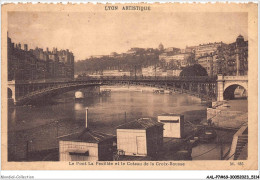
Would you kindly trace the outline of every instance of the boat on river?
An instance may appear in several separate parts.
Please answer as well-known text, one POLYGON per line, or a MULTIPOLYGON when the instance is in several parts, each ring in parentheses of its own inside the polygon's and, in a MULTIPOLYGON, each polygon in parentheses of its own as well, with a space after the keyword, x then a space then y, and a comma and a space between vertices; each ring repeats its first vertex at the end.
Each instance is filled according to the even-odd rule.
POLYGON ((160 94, 164 94, 164 90, 154 90, 153 93, 160 94))
POLYGON ((84 99, 84 95, 83 92, 79 91, 75 92, 75 101, 82 101, 84 99))
POLYGON ((111 92, 111 89, 105 89, 101 91, 100 94, 102 96, 110 96, 111 92))

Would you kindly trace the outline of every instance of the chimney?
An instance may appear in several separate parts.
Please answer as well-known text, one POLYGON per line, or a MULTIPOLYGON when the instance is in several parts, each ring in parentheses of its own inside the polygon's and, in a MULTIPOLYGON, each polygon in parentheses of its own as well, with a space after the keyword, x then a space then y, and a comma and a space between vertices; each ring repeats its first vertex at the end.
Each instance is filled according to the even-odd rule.
POLYGON ((28 45, 26 44, 24 44, 24 51, 28 51, 28 45))
POLYGON ((88 107, 85 108, 86 112, 85 117, 86 115, 85 120, 85 128, 88 128, 88 107))

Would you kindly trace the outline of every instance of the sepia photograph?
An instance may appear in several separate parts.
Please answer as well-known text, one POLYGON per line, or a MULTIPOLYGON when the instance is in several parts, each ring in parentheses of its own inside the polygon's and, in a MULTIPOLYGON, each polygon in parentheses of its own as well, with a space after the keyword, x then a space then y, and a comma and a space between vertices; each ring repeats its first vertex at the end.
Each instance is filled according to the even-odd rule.
MULTIPOLYGON (((237 6, 232 10, 227 3, 223 11, 210 11, 215 5, 200 5, 201 9, 194 10, 188 7, 180 12, 174 5, 134 4, 118 4, 89 5, 88 9, 74 7, 73 11, 64 5, 57 9, 40 6, 38 10, 24 4, 21 9, 6 5, 6 31, 2 31, 2 37, 7 44, 2 44, 2 53, 6 52, 6 59, 2 59, 6 73, 1 82, 6 81, 2 97, 6 102, 6 120, 2 119, 6 124, 6 163, 27 163, 31 162, 50 163, 66 163, 67 168, 74 165, 93 165, 102 170, 102 165, 109 166, 120 162, 133 168, 144 165, 147 161, 152 166, 167 166, 171 169, 176 166, 183 167, 188 163, 227 162, 246 162, 249 158, 249 141, 257 143, 257 113, 249 119, 250 110, 248 104, 257 105, 257 94, 250 94, 253 90, 257 92, 257 81, 251 79, 257 78, 257 70, 249 65, 254 62, 257 68, 257 59, 252 59, 250 48, 257 48, 257 42, 251 43, 253 38, 257 41, 257 33, 252 35, 248 10, 252 8, 257 11, 257 6, 245 4, 243 6, 247 11, 237 11, 237 6), (253 85, 249 86, 249 78, 253 85)), ((257 165, 257 153, 253 152, 251 159, 255 159, 257 165)), ((252 26, 257 30, 257 23, 252 26)), ((255 110, 255 105, 251 110, 255 110)))

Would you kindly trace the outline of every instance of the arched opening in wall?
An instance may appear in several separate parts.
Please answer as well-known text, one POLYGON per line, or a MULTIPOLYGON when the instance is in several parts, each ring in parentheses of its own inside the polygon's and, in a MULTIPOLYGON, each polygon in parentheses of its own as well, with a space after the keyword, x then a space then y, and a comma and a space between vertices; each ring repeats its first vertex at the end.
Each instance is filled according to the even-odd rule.
POLYGON ((9 87, 8 89, 8 99, 11 99, 12 98, 12 94, 13 94, 11 89, 9 87))
POLYGON ((242 86, 237 84, 233 84, 235 85, 232 85, 226 88, 224 92, 224 98, 225 100, 240 99, 247 99, 247 93, 246 89, 242 86))

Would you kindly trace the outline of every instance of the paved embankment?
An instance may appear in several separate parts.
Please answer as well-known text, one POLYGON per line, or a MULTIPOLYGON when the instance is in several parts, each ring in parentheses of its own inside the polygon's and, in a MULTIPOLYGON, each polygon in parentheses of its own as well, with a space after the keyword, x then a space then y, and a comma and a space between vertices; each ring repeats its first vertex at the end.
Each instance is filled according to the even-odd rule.
POLYGON ((229 100, 231 101, 226 101, 214 104, 212 108, 208 108, 207 111, 207 120, 211 119, 214 126, 225 128, 231 128, 238 129, 244 124, 248 122, 248 101, 246 100, 229 100))

